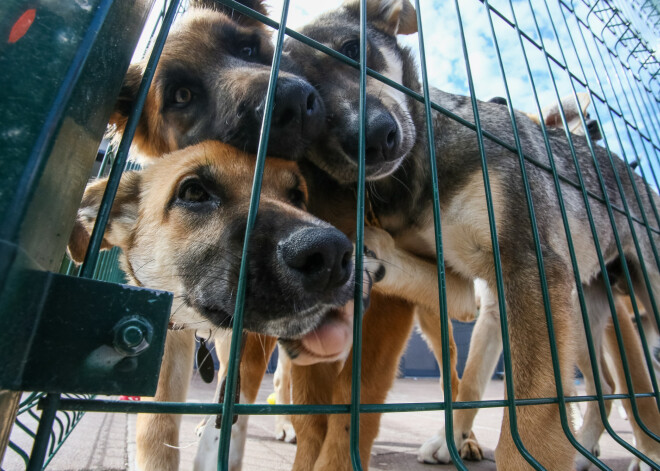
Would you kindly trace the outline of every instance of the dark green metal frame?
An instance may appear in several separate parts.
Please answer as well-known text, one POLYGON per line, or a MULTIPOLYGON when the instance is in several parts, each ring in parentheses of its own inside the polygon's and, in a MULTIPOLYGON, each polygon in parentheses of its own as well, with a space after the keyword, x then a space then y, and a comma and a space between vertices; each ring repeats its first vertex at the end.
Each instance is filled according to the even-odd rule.
MULTIPOLYGON (((516 407, 555 403, 560 405, 562 426, 569 441, 599 469, 609 469, 603 462, 580 445, 572 434, 564 405, 576 402, 597 401, 603 422, 609 434, 633 455, 653 467, 659 466, 622 438, 611 428, 605 413, 605 399, 631 399, 635 422, 656 441, 660 439, 648 430, 637 408, 636 399, 653 397, 660 408, 660 394, 652 360, 653 351, 642 328, 636 301, 631 295, 643 350, 653 387, 650 392, 634 392, 610 286, 608 297, 630 394, 603 395, 585 304, 575 253, 560 188, 568 184, 581 190, 596 247, 598 243, 590 204, 605 204, 620 253, 621 248, 613 218, 614 212, 625 214, 631 231, 635 235, 634 222, 642 224, 648 236, 660 233, 660 216, 657 208, 653 208, 655 221, 631 217, 625 198, 622 207, 612 205, 601 179, 602 196, 586 191, 579 170, 576 181, 557 175, 545 127, 543 133, 550 164, 546 166, 527 155, 521 149, 504 65, 493 20, 509 27, 517 36, 539 115, 542 110, 536 92, 535 78, 526 51, 531 48, 542 54, 556 100, 560 99, 557 75, 568 81, 573 97, 577 102, 577 88, 586 90, 595 105, 595 116, 602 129, 607 119, 614 123, 614 135, 622 158, 628 162, 639 159, 641 176, 650 172, 656 192, 658 187, 656 172, 660 167, 660 103, 659 64, 646 45, 608 0, 556 0, 563 26, 568 33, 569 44, 560 44, 558 57, 547 51, 537 15, 550 16, 555 39, 560 37, 548 1, 528 2, 534 21, 534 32, 523 31, 518 22, 513 2, 509 0, 510 13, 505 13, 482 0, 496 52, 514 131, 514 147, 481 128, 459 1, 454 2, 474 115, 473 123, 460 118, 429 99, 420 4, 417 0, 420 60, 422 64, 423 95, 408 89, 366 67, 366 19, 361 15, 360 61, 356 62, 286 27, 288 0, 284 1, 283 13, 279 23, 230 0, 217 0, 278 30, 264 121, 261 134, 246 233, 245 253, 256 216, 272 108, 284 34, 288 35, 360 70, 360 111, 364 114, 366 77, 371 76, 423 103, 426 109, 427 131, 432 138, 431 111, 439 112, 474 130, 480 143, 483 175, 493 248, 499 247, 483 143, 486 138, 518 154, 522 179, 526 182, 526 166, 541 167, 552 174, 559 199, 565 233, 569 247, 597 392, 595 396, 565 396, 558 379, 556 398, 516 400, 513 393, 505 400, 466 402, 438 402, 407 404, 360 404, 360 374, 361 302, 356 302, 354 334, 353 385, 351 405, 289 405, 237 404, 233 402, 238 368, 245 287, 245 255, 241 266, 230 361, 224 404, 126 403, 96 399, 64 398, 51 394, 40 401, 44 411, 35 443, 34 463, 40 462, 47 443, 46 435, 57 411, 154 412, 190 414, 223 414, 219 469, 227 469, 231 419, 234 414, 351 414, 351 459, 354 469, 362 469, 358 450, 360 413, 444 410, 446 434, 451 456, 457 468, 466 469, 453 442, 452 409, 507 407, 515 445, 534 469, 544 469, 524 447, 516 426, 516 407), (570 67, 564 49, 573 52, 578 59, 579 70, 570 67), (605 76, 589 80, 587 71, 605 70, 605 76), (581 47, 589 51, 586 59, 578 53, 581 47)), ((100 243, 100 237, 125 161, 142 103, 138 103, 130 120, 111 173, 109 187, 81 276, 92 277, 100 243)), ((558 360, 543 264, 530 191, 526 184, 526 194, 543 293, 554 372, 560 380, 558 360)), ((505 365, 506 390, 515 391, 511 370, 510 350, 499 251, 494 250, 505 365)), ((443 362, 442 371, 449 371, 448 323, 441 238, 436 237, 441 313, 443 362)), ((164 18, 140 92, 143 100, 154 67, 179 3, 173 0, 164 18)), ((356 270, 361 271, 364 213, 364 163, 360 162, 357 194, 356 270)), ((441 234, 441 215, 438 202, 438 188, 434 183, 434 215, 436 235, 441 234)), ((433 181, 438 181, 433 145, 428 148, 433 181)), ((445 397, 451 397, 450 375, 443 375, 445 397)), ((360 121, 360 153, 364 155, 364 120, 360 121)), ((569 133, 565 127, 575 165, 579 169, 569 133)), ((657 250, 654 246, 654 259, 642 262, 660 264, 657 250)), ((636 205, 641 201, 640 189, 635 188, 636 205)), ((604 261, 598 248, 600 268, 605 271, 604 261)), ((361 296, 361 286, 356 285, 356 300, 361 296)), ((654 191, 648 183, 642 191, 648 193, 654 191)), ((652 315, 659 322, 658 310, 654 307, 652 315)), ((616 175, 620 193, 622 176, 616 175)), ((589 143, 596 168, 593 143, 589 143)), ((630 275, 625 272, 626 282, 631 285, 630 275)), ((40 465, 31 465, 29 469, 40 469, 40 465)), ((361 0, 363 13, 366 0, 361 0)), ((626 177, 632 179, 632 169, 626 177)))

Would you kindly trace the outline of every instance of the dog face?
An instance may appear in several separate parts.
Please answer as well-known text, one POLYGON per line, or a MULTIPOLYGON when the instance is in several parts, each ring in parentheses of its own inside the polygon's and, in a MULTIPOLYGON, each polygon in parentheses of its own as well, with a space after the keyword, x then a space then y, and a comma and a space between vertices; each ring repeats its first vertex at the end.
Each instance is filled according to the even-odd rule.
MULTIPOLYGON (((210 139, 229 143, 249 152, 256 152, 263 114, 273 52, 269 32, 263 24, 232 11, 191 8, 176 25, 167 40, 150 89, 134 140, 134 145, 143 157, 152 158, 210 139)), ((294 159, 299 157, 309 142, 315 139, 324 128, 325 116, 323 104, 314 88, 304 80, 282 69, 278 77, 268 150, 270 155, 294 159)), ((129 69, 110 122, 119 136, 124 130, 128 115, 134 103, 145 64, 134 64, 129 69)), ((265 14, 265 9, 261 0, 255 0, 249 6, 265 14)))
MULTIPOLYGON (((171 322, 184 328, 207 329, 230 327, 233 315, 255 162, 252 157, 220 142, 207 142, 165 156, 142 171, 124 174, 104 237, 104 248, 119 246, 123 252, 123 268, 134 284, 170 291, 175 294, 171 322)), ((260 205, 249 249, 244 329, 286 339, 295 356, 312 356, 316 361, 335 358, 348 352, 351 340, 353 283, 352 243, 343 233, 305 211, 306 187, 294 163, 268 158, 264 171, 260 205)), ((82 258, 107 181, 101 179, 87 188, 69 246, 71 257, 78 260, 82 258)))
MULTIPOLYGON (((338 181, 346 183, 357 181, 359 129, 359 71, 295 40, 288 39, 285 45, 285 53, 298 67, 297 72, 318 88, 326 107, 328 130, 307 150, 306 157, 338 181)), ((412 106, 407 96, 375 79, 367 77, 366 122, 366 179, 381 178, 395 171, 412 148, 417 136, 411 113, 412 106)), ((369 0, 367 4, 368 16, 367 66, 394 81, 419 90, 417 79, 406 64, 413 60, 408 51, 397 46, 396 35, 416 33, 415 11, 407 0, 369 0)), ((337 10, 325 14, 301 30, 303 34, 359 62, 359 1, 349 1, 337 10)))

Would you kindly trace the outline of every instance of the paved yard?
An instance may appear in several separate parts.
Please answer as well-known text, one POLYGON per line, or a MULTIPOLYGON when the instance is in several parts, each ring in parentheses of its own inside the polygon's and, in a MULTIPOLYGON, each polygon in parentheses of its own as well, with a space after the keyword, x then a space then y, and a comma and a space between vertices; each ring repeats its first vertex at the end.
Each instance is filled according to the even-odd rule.
MULTIPOLYGON (((47 469, 55 471, 90 470, 133 470, 135 415, 87 413, 47 469)), ((416 451, 419 445, 435 432, 442 420, 441 412, 418 412, 414 413, 390 413, 383 416, 380 432, 373 449, 370 470, 385 470, 436 471, 454 469, 452 465, 436 466, 419 464, 416 460, 416 451)), ((250 471, 264 470, 277 471, 290 469, 295 453, 295 446, 274 440, 274 418, 269 416, 254 416, 250 419, 244 469, 250 471)), ((491 408, 478 412, 475 432, 485 452, 486 459, 479 463, 467 463, 469 470, 494 470, 493 451, 497 441, 503 409, 491 408)), ((438 401, 439 387, 437 379, 419 379, 407 378, 397 380, 388 398, 388 402, 415 402, 438 401)), ((181 437, 182 471, 191 470, 197 442, 194 430, 201 418, 197 416, 184 416, 181 437)), ((607 435, 601 439, 602 458, 613 470, 627 470, 629 459, 625 451, 607 435)), ((209 401, 213 395, 213 387, 195 379, 189 397, 191 401, 209 401)), ((615 430, 627 441, 633 440, 626 420, 621 418, 617 407, 613 407, 611 422, 615 430)), ((2 468, 7 471, 23 470, 22 463, 13 452, 9 451, 2 468)), ((495 399, 503 397, 503 382, 493 380, 488 387, 487 399, 495 399)), ((263 403, 272 390, 272 375, 266 375, 258 400, 263 403)))

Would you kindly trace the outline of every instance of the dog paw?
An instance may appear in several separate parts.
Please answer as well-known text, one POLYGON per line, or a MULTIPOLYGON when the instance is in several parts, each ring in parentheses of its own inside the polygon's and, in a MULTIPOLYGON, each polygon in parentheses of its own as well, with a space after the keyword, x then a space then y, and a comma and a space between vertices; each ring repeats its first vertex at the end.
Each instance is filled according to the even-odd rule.
MULTIPOLYGON (((422 445, 418 451, 418 461, 422 463, 433 464, 442 463, 444 464, 452 462, 451 457, 447 444, 444 430, 442 430, 422 445)), ((483 453, 479 445, 473 432, 470 432, 469 438, 462 440, 457 440, 456 444, 460 457, 465 460, 472 461, 479 461, 483 459, 483 453)))
MULTIPOLYGON (((586 457, 581 454, 578 454, 575 459, 575 467, 576 471, 587 471, 592 466, 592 462, 586 457)), ((593 456, 598 457, 600 454, 600 448, 597 443, 590 451, 593 456)))
POLYGON ((368 248, 375 258, 382 260, 388 258, 388 255, 395 251, 395 241, 389 233, 382 229, 370 226, 366 226, 364 229, 364 244, 366 248, 368 248))
POLYGON ((275 435, 277 440, 286 442, 287 443, 295 444, 297 441, 295 430, 293 426, 290 421, 286 420, 280 420, 279 416, 276 425, 276 430, 275 435))
POLYGON ((204 430, 209 419, 209 416, 205 416, 198 424, 195 429, 195 433, 198 438, 201 438, 204 432, 204 430))
POLYGON ((451 459, 445 438, 444 430, 441 431, 425 442, 418 451, 417 458, 418 462, 427 464, 450 463, 451 459))
POLYGON ((641 461, 636 458, 633 458, 630 463, 629 468, 628 466, 628 471, 655 471, 655 469, 648 465, 648 464, 641 461))
POLYGON ((484 456, 482 451, 479 445, 473 432, 471 431, 468 439, 465 440, 461 447, 459 451, 461 458, 470 461, 481 461, 484 456))

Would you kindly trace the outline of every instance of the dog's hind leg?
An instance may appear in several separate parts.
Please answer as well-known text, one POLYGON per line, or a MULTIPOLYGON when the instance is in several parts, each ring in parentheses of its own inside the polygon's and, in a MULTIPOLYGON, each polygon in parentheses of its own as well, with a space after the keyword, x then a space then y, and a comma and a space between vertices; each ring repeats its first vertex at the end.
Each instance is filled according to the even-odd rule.
MULTIPOLYGON (((584 285, 583 290, 585 303, 589 320, 591 336, 601 381, 601 387, 603 394, 612 394, 615 386, 609 369, 603 360, 603 340, 605 328, 610 318, 610 310, 604 285, 602 279, 596 279, 589 285, 584 285)), ((597 457, 600 452, 598 443, 604 429, 604 425, 600 414, 599 403, 591 401, 586 404, 586 410, 579 433, 579 443, 597 457)), ((576 346, 576 364, 584 376, 586 393, 590 395, 596 395, 596 386, 590 358, 586 336, 582 322, 576 321, 581 326, 577 327, 580 336, 576 346)), ((591 466, 591 462, 581 454, 577 454, 576 459, 576 470, 581 471, 586 470, 591 466)), ((606 416, 610 413, 612 401, 605 401, 606 416)))
MULTIPOLYGON (((176 471, 179 467, 179 430, 181 415, 175 414, 138 414, 137 419, 136 444, 136 453, 137 469, 141 471, 176 471)), ((164 352, 155 400, 166 402, 185 402, 188 388, 192 376, 194 345, 194 332, 187 330, 167 332, 164 352)))
MULTIPOLYGON (((630 376, 635 394, 653 392, 649 374, 639 338, 623 298, 620 295, 617 299, 617 312, 621 334, 628 362, 630 376)), ((624 367, 622 363, 614 327, 610 322, 605 331, 605 343, 608 363, 611 367, 615 378, 617 393, 629 394, 625 378, 624 367)), ((657 463, 660 463, 660 444, 641 429, 634 416, 630 400, 622 400, 632 428, 637 448, 657 463)), ((660 435, 660 413, 653 397, 636 398, 639 415, 646 427, 654 434, 660 435)))
MULTIPOLYGON (((481 298, 481 305, 478 317, 472 334, 467 361, 456 400, 461 402, 481 400, 499 359, 502 347, 499 313, 496 297, 489 289, 480 290, 481 298)), ((484 457, 472 429, 474 421, 478 408, 453 410, 454 440, 462 458, 469 460, 479 460, 484 457)), ((445 436, 445 431, 443 427, 439 432, 422 445, 418 452, 418 461, 426 463, 449 463, 451 460, 445 436)))
MULTIPOLYGON (((521 244, 513 242, 506 245, 503 241, 501 248, 509 335, 511 343, 514 391, 507 391, 507 396, 514 395, 516 399, 556 397, 557 393, 551 358, 551 352, 540 281, 534 253, 520 253, 521 244)), ((565 435, 561 424, 559 407, 556 403, 516 408, 517 428, 523 444, 528 452, 547 469, 562 471, 573 469, 575 449, 571 445, 565 435)), ((574 314, 573 279, 570 269, 562 259, 547 248, 543 251, 546 276, 557 350, 564 394, 570 394, 572 390, 574 361, 573 350, 574 314)), ((500 439, 495 454, 498 469, 508 471, 527 470, 531 467, 519 451, 512 437, 508 410, 505 409, 500 439)), ((489 280, 489 287, 494 290, 494 280, 489 280)))
MULTIPOLYGON (((287 405, 291 403, 291 360, 283 348, 278 348, 278 358, 277 367, 273 377, 273 382, 275 393, 276 404, 285 404, 287 405)), ((275 429, 276 435, 276 439, 290 443, 296 443, 296 435, 292 424, 290 415, 277 415, 275 429)))
MULTIPOLYGON (((246 337, 241 358, 240 371, 241 383, 240 403, 252 403, 256 400, 257 394, 271 355, 277 342, 275 338, 249 332, 246 337)), ((220 435, 220 430, 215 428, 215 420, 211 419, 206 422, 194 461, 194 471, 216 471, 218 462, 218 446, 220 435)), ((232 426, 229 456, 229 471, 237 471, 241 469, 247 435, 247 429, 248 415, 240 415, 237 422, 232 426)), ((215 337, 216 352, 220 362, 220 369, 218 373, 218 382, 214 402, 218 402, 227 372, 231 342, 231 331, 218 331, 215 337)))
MULTIPOLYGON (((370 307, 363 319, 361 394, 361 402, 380 404, 384 402, 396 376, 400 359, 412 329, 414 307, 405 301, 396 298, 386 297, 373 292, 370 307)), ((350 416, 346 414, 332 414, 327 419, 327 432, 317 460, 313 470, 318 471, 348 471, 352 469, 350 459, 350 416)), ((363 469, 368 469, 372 445, 378 433, 380 421, 380 414, 361 414, 360 421, 360 442, 359 451, 363 469)), ((332 398, 335 404, 351 403, 352 354, 348 359, 335 385, 332 398)), ((299 448, 303 437, 301 431, 296 428, 299 448)), ((293 380, 294 390, 297 386, 295 376, 293 380)))

